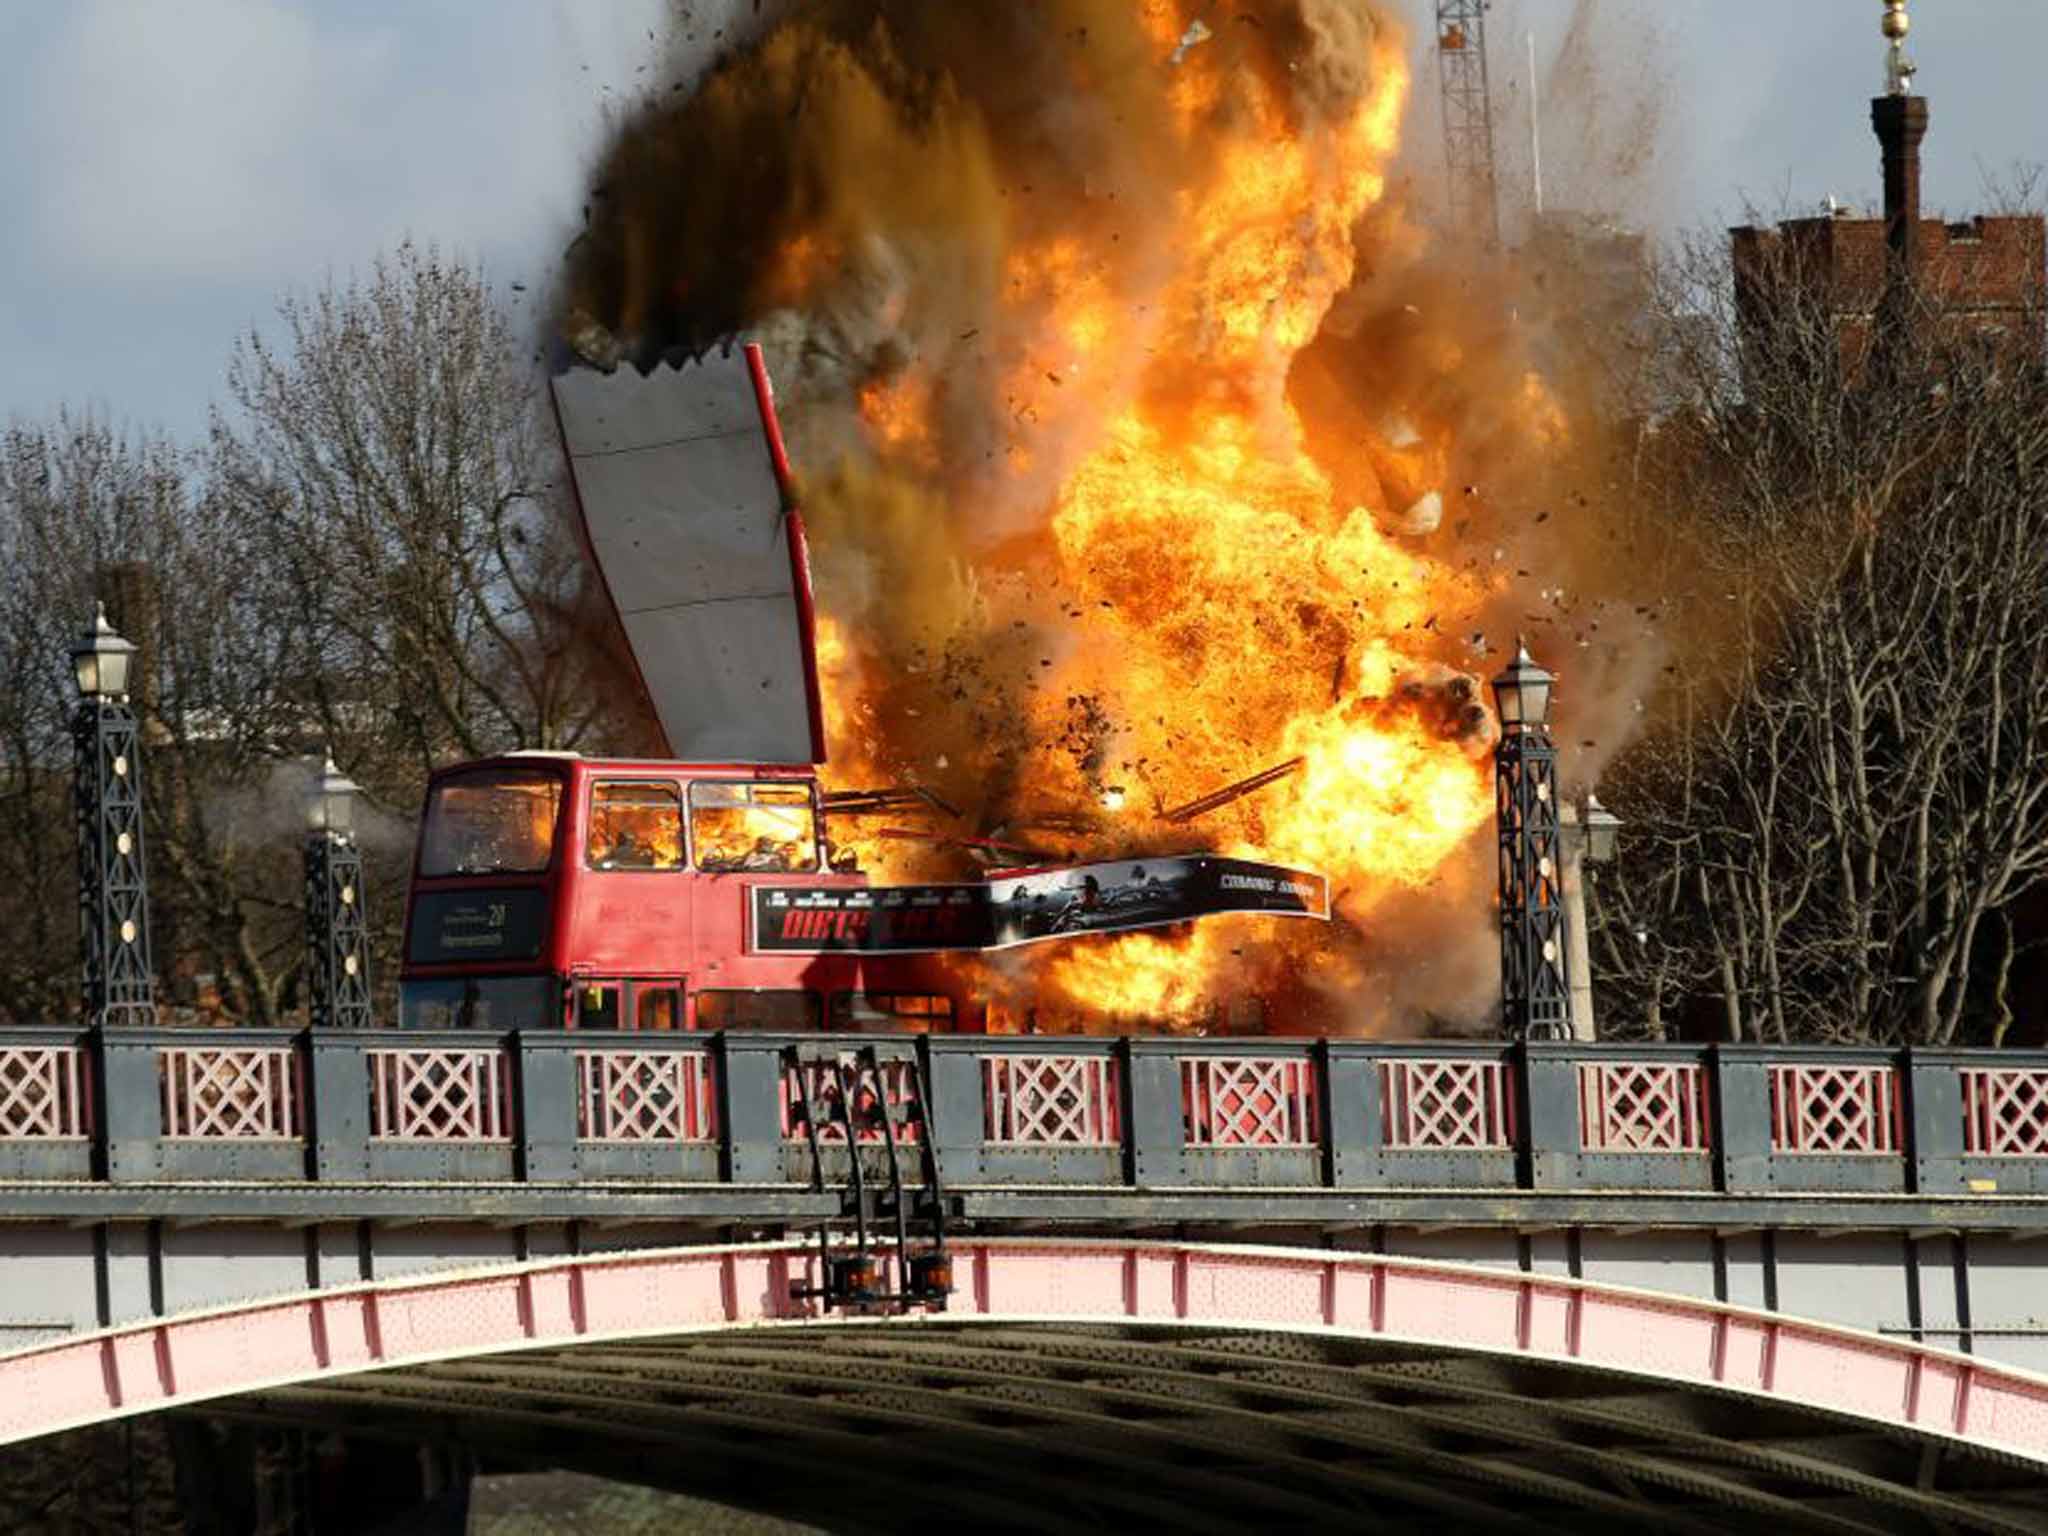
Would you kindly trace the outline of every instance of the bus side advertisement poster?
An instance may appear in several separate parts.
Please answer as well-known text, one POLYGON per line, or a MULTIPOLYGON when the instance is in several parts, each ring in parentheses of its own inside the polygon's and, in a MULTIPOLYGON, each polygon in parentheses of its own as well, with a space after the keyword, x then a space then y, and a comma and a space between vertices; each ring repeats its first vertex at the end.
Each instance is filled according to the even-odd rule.
POLYGON ((758 952, 916 952, 978 950, 990 946, 989 910, 984 887, 954 884, 853 889, 794 886, 760 886, 752 889, 752 947, 758 952))
POLYGON ((1181 856, 1048 868, 992 879, 985 883, 843 889, 774 885, 752 889, 752 942, 756 952, 916 952, 999 949, 1073 936, 1152 929, 1228 912, 1329 919, 1329 885, 1323 876, 1259 862, 1210 856, 1181 856))

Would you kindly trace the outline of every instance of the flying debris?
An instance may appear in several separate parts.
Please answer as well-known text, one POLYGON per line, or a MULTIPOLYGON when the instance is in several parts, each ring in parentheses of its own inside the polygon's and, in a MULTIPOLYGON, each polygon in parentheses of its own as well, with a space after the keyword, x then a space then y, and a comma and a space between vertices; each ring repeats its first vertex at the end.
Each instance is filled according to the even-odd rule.
POLYGON ((856 816, 899 812, 904 810, 929 809, 952 819, 959 819, 960 810, 926 787, 829 791, 822 796, 822 804, 829 815, 856 816))
POLYGON ((1297 757, 1165 812, 1163 819, 1172 824, 1185 824, 1252 794, 1297 772, 1304 766, 1306 759, 1297 757))
POLYGON ((1189 24, 1169 58, 1169 64, 1179 67, 1190 51, 1213 36, 1211 29, 1199 18, 1189 24))

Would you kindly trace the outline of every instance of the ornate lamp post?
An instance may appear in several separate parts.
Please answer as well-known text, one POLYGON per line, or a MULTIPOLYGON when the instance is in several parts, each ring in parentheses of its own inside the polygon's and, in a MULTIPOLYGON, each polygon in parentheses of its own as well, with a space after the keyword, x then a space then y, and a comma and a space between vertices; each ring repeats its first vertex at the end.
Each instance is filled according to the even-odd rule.
POLYGON ((1555 752, 1547 727, 1554 675, 1537 665, 1520 642, 1515 660, 1492 682, 1503 731, 1496 755, 1503 1026, 1512 1039, 1570 1039, 1571 993, 1555 752))
POLYGON ((367 931, 364 909, 361 855, 353 835, 353 810, 360 787, 345 777, 328 757, 307 801, 308 825, 304 864, 311 1023, 314 1027, 368 1028, 372 1023, 367 931))
POLYGON ((80 699, 73 726, 75 757, 74 790, 79 868, 84 1015, 88 1025, 150 1025, 156 1018, 149 938, 139 728, 129 697, 129 674, 137 647, 112 629, 100 604, 94 620, 70 652, 80 699))

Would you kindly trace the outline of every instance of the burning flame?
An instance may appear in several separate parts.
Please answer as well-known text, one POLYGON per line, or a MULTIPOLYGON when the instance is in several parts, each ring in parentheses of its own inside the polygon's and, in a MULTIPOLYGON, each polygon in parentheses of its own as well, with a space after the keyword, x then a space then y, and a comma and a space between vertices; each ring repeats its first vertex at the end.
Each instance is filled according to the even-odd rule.
MULTIPOLYGON (((1034 425, 1059 413, 1092 409, 1106 424, 1098 444, 1065 475, 1055 494, 1049 544, 1018 563, 1032 590, 991 596, 983 625, 1052 633, 1022 707, 1041 799, 1104 809, 1098 830, 1068 850, 1077 856, 1200 845, 1325 871, 1358 921, 1390 890, 1423 886, 1492 813, 1481 709, 1467 679, 1464 715, 1415 705, 1416 678, 1440 679, 1445 645, 1434 615, 1475 607, 1484 588, 1389 538, 1379 520, 1440 488, 1444 451, 1411 431, 1374 446, 1399 504, 1375 510, 1344 505, 1314 458, 1286 388, 1288 367, 1354 274, 1353 228, 1382 194, 1410 84, 1399 46, 1380 37, 1372 84, 1342 121, 1306 126, 1259 76, 1230 76, 1215 50, 1185 49, 1171 96, 1178 133, 1216 135, 1220 104, 1231 103, 1209 180, 1176 198, 1178 267, 1134 331, 1101 260, 1070 234, 1010 251, 1003 297, 1015 314, 1034 315, 1001 387, 1013 423, 1006 469, 1028 475, 1042 461, 1034 425), (1292 777, 1188 828, 1163 826, 1162 812, 1255 770, 1300 757, 1292 777), (1090 701, 1113 737, 1095 754, 1060 753, 1078 700, 1090 701)), ((1249 971, 1340 980, 1351 970, 1319 932, 1261 933, 1249 963, 1242 925, 1210 923, 1173 936, 1132 935, 1062 946, 1028 963, 1037 992, 1089 1014, 1192 1023, 1213 1003, 1226 968, 1235 994, 1249 971)), ((834 777, 849 784, 872 777, 877 671, 850 641, 858 626, 826 622, 820 652, 833 710, 834 777)), ((913 367, 867 384, 858 405, 875 454, 914 471, 932 443, 929 382, 913 367)), ((1186 33, 1179 7, 1149 7, 1154 44, 1172 50, 1186 33)), ((868 846, 865 856, 895 874, 887 847, 868 846)))
POLYGON ((762 338, 784 395, 817 559, 830 789, 926 788, 964 817, 829 816, 832 846, 880 880, 959 877, 970 852, 985 866, 1211 850, 1308 867, 1331 877, 1337 920, 1329 925, 1232 918, 1173 933, 1067 940, 1006 955, 976 979, 1005 1011, 1201 1026, 1224 1000, 1361 996, 1373 973, 1372 924, 1443 887, 1480 915, 1467 852, 1492 813, 1491 723, 1473 670, 1496 657, 1512 562, 1466 557, 1487 498, 1451 473, 1565 445, 1570 425, 1541 378, 1491 367, 1505 333, 1389 300, 1386 272, 1420 273, 1427 243, 1388 186, 1410 93, 1406 43, 1378 0, 1245 0, 1227 16, 1192 0, 1066 0, 1055 8, 999 7, 965 27, 952 6, 845 2, 802 8, 684 98, 629 126, 602 169, 600 216, 582 242, 566 320, 699 346, 744 325, 762 338))
POLYGON ((806 792, 754 785, 750 792, 760 803, 732 804, 692 804, 691 833, 699 869, 784 873, 816 870, 819 862, 815 816, 808 802, 795 804, 795 796, 806 792))

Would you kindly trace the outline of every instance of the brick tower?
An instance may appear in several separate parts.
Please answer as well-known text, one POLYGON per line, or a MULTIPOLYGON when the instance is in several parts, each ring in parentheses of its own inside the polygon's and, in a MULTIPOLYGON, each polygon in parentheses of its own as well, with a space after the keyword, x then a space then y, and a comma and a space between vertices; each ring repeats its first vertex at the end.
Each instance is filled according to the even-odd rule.
POLYGON ((1883 30, 1890 49, 1887 92, 1871 102, 1871 122, 1882 147, 1884 198, 1882 217, 1865 217, 1831 203, 1826 216, 1786 221, 1773 229, 1740 227, 1731 232, 1738 312, 1746 326, 1763 326, 1784 313, 1785 285, 1795 286, 1802 301, 1823 307, 1837 330, 1843 376, 1853 381, 1867 366, 1873 345, 1890 326, 1919 323, 1932 314, 1943 327, 2038 355, 2043 347, 2038 318, 2048 281, 2048 225, 2040 215, 1978 217, 1956 224, 1923 217, 1921 149, 1930 121, 1929 102, 1913 92, 1915 69, 1904 48, 1910 25, 1906 0, 1885 0, 1883 30))

